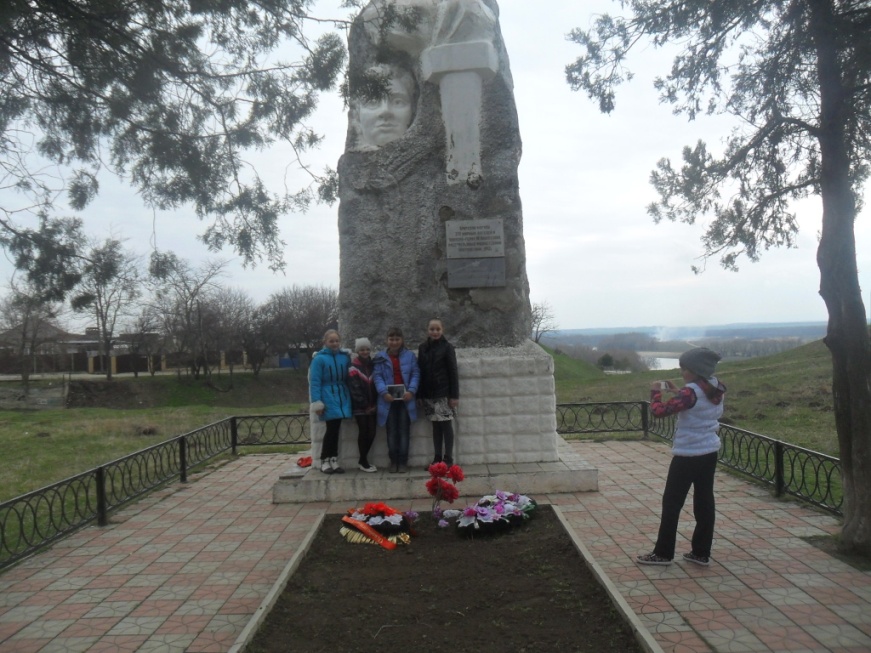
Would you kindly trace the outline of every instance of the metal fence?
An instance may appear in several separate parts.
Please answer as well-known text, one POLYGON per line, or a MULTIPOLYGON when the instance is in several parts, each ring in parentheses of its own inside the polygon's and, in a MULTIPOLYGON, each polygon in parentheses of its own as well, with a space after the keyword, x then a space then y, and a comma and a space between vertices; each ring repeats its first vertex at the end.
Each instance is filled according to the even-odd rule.
MULTIPOLYGON (((722 444, 719 457, 720 464, 764 484, 772 487, 776 496, 789 495, 840 516, 843 500, 840 459, 722 423, 719 432, 722 444)), ((648 402, 616 402, 612 403, 557 404, 557 431, 563 435, 608 432, 642 432, 645 438, 651 433, 667 441, 673 441, 676 423, 675 416, 656 418, 650 414, 648 402)))
POLYGON ((90 523, 107 525, 110 512, 163 485, 177 479, 186 483, 189 470, 229 451, 235 453, 238 446, 309 443, 307 414, 247 416, 232 417, 203 427, 115 460, 83 473, 0 504, 0 570, 90 523))
POLYGON ((557 432, 561 434, 581 434, 647 431, 647 402, 614 402, 604 403, 556 404, 557 418, 557 432))
MULTIPOLYGON (((90 523, 108 524, 108 513, 175 479, 185 482, 191 469, 227 452, 236 453, 238 446, 281 445, 304 445, 310 443, 308 413, 282 415, 238 416, 225 419, 110 462, 83 473, 0 504, 0 570, 90 523)), ((786 494, 810 503, 837 515, 841 514, 841 467, 838 459, 727 425, 722 425, 720 431, 723 444, 719 460, 723 465, 773 487, 776 495, 786 494)), ((674 417, 659 419, 650 416, 648 402, 557 404, 557 432, 564 435, 630 432, 655 435, 666 440, 673 440, 675 424, 674 417)))

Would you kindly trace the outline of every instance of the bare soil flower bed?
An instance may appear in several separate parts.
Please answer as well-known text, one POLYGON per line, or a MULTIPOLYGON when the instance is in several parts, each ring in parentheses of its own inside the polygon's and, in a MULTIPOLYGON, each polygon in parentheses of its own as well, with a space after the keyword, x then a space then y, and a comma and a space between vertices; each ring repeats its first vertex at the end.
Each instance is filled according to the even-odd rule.
POLYGON ((349 544, 340 535, 340 516, 328 515, 309 551, 248 649, 247 653, 308 652, 367 652, 404 651, 501 653, 639 651, 643 650, 603 589, 587 567, 550 506, 539 506, 531 519, 505 533, 468 538, 457 535, 455 528, 439 529, 429 513, 420 514, 411 543, 391 551, 369 544, 349 544))

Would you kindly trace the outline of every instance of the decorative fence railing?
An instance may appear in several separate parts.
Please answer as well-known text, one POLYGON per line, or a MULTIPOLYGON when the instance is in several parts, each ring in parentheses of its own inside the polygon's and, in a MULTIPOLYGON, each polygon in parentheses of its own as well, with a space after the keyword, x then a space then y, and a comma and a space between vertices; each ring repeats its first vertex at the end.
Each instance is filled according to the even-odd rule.
POLYGON ((173 480, 186 481, 189 470, 229 451, 235 452, 238 446, 309 443, 308 414, 236 416, 203 427, 115 460, 83 473, 0 504, 0 570, 45 546, 90 523, 107 525, 109 512, 173 480))
MULTIPOLYGON (((722 423, 719 433, 722 443, 719 460, 722 465, 772 487, 776 496, 790 495, 839 516, 842 514, 842 481, 840 459, 722 423)), ((557 431, 563 435, 604 432, 643 432, 645 437, 651 433, 670 442, 674 438, 676 417, 656 418, 650 414, 648 402, 616 402, 612 403, 557 404, 557 431)))
MULTIPOLYGON (((307 413, 300 414, 231 417, 115 460, 83 473, 0 504, 0 570, 90 523, 107 525, 110 512, 173 480, 185 482, 191 469, 229 451, 235 454, 239 446, 310 444, 307 413)), ((841 471, 838 459, 723 424, 720 431, 723 442, 720 463, 773 487, 778 496, 788 494, 838 515, 841 511, 841 471)), ((674 437, 674 418, 656 419, 650 416, 647 402, 557 404, 557 432, 565 435, 598 433, 639 432, 670 440, 674 437)))

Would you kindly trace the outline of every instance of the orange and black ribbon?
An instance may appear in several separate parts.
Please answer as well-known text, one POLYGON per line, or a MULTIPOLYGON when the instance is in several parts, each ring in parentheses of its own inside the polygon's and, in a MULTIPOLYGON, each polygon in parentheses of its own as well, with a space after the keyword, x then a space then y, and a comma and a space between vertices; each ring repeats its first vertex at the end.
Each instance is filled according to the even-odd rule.
POLYGON ((386 549, 391 550, 396 549, 396 544, 383 536, 367 524, 347 516, 342 517, 342 521, 358 530, 365 535, 386 549))

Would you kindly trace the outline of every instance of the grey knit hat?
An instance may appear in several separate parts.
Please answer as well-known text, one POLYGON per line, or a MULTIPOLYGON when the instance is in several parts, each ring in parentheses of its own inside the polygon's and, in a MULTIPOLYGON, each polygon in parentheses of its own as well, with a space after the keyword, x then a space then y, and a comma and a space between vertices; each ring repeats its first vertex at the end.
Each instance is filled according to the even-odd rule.
POLYGON ((361 348, 367 348, 371 350, 371 344, 368 338, 362 337, 364 338, 357 338, 355 341, 354 351, 358 353, 361 348))
POLYGON ((713 376, 717 362, 721 361, 721 356, 715 352, 705 347, 699 347, 687 351, 682 354, 679 359, 679 363, 680 367, 688 370, 706 379, 713 376))

